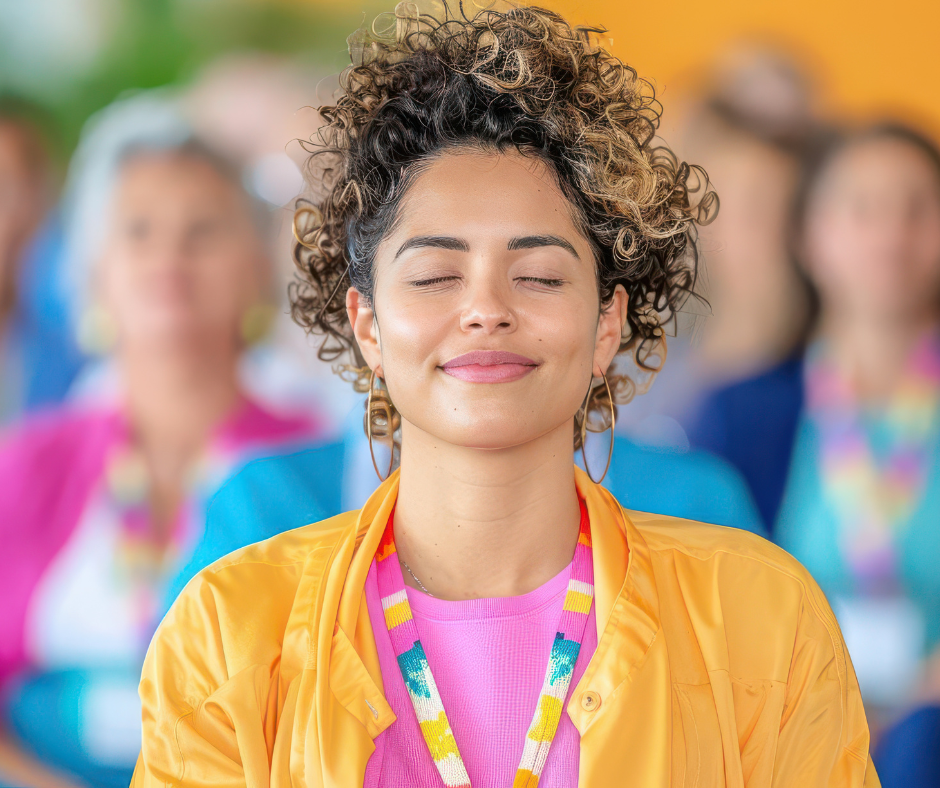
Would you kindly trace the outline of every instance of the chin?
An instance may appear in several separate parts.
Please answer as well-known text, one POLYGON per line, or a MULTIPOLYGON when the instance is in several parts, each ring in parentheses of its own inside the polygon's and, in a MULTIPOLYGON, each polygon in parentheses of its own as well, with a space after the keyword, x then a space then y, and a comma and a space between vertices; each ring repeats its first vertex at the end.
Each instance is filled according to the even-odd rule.
POLYGON ((171 321, 155 322, 141 330, 135 331, 138 340, 136 344, 153 351, 178 351, 188 355, 195 348, 205 346, 207 333, 204 328, 187 322, 171 321))
POLYGON ((467 407, 462 418, 452 410, 441 418, 433 418, 437 414, 427 413, 411 422, 419 429, 438 440, 454 446, 485 450, 497 450, 514 448, 536 440, 564 425, 570 433, 570 419, 552 419, 550 415, 531 408, 506 409, 467 407))

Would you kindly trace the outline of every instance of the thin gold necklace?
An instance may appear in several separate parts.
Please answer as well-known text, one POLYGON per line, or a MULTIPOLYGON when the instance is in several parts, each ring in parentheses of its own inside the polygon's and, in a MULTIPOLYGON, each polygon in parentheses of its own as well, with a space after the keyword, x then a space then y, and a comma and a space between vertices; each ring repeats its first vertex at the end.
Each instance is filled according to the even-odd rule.
POLYGON ((399 553, 399 560, 400 562, 418 585, 419 589, 429 596, 434 597, 411 569, 405 560, 404 560, 399 553))

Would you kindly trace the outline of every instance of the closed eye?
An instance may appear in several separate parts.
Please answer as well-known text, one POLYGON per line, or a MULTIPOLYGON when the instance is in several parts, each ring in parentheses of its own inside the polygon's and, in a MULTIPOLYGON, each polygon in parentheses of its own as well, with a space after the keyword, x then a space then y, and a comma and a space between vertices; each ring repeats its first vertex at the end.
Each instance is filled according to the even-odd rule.
POLYGON ((443 276, 421 280, 416 280, 411 282, 412 286, 419 287, 425 287, 440 284, 458 279, 458 276, 443 276))
POLYGON ((517 277, 515 281, 522 281, 531 282, 550 287, 559 287, 565 283, 563 279, 556 279, 533 277, 517 277))

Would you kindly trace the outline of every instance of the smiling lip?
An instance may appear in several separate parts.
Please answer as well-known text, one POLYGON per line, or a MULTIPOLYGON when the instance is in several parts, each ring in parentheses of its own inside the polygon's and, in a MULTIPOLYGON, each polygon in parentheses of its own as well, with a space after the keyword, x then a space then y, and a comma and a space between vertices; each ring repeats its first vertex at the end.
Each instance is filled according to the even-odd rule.
POLYGON ((450 360, 441 366, 444 372, 461 380, 478 383, 492 383, 509 382, 520 379, 538 367, 538 363, 524 356, 504 351, 473 351, 450 360))

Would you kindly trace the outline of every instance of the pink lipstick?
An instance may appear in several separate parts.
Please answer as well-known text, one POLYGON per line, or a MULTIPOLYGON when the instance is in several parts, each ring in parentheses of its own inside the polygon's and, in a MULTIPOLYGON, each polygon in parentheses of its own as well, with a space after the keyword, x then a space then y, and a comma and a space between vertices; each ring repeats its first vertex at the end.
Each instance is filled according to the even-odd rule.
POLYGON ((524 356, 504 351, 474 351, 454 358, 442 365, 443 372, 467 382, 482 383, 498 383, 515 381, 525 376, 538 367, 538 363, 524 356))

